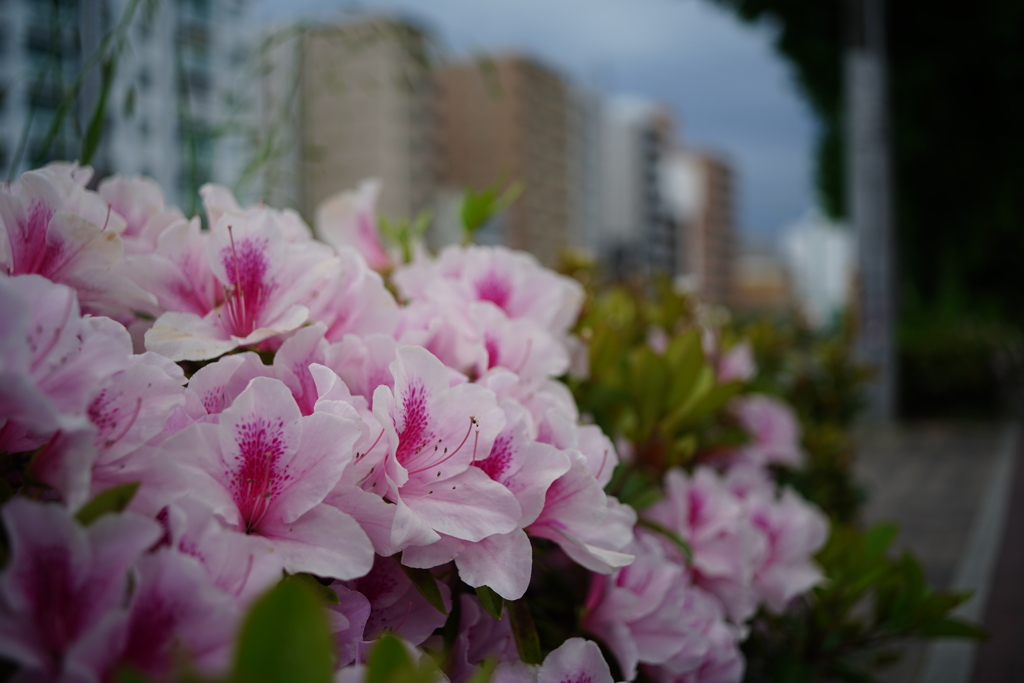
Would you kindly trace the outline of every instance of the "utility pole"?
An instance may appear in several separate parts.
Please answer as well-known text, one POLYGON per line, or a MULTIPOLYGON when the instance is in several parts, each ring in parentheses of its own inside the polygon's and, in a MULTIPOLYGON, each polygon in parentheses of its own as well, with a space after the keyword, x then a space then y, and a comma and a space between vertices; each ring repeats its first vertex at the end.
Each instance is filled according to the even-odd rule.
POLYGON ((844 62, 847 159, 847 201, 858 252, 860 320, 858 347, 861 357, 875 368, 876 374, 868 388, 868 417, 880 421, 891 421, 896 415, 896 359, 894 333, 896 293, 888 109, 886 86, 885 0, 847 0, 847 42, 844 62))

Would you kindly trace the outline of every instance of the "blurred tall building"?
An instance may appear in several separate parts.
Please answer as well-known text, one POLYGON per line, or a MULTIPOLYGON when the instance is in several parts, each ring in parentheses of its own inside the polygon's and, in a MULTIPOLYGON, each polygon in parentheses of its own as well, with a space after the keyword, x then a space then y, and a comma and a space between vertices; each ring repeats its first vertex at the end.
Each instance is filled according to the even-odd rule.
POLYGON ((606 104, 601 114, 600 155, 600 216, 592 242, 594 250, 613 276, 620 278, 658 273, 671 276, 677 272, 677 228, 673 223, 662 196, 660 172, 663 157, 669 148, 673 127, 672 119, 664 109, 647 101, 628 99, 616 99, 606 104))
POLYGON ((233 94, 248 62, 249 28, 246 22, 247 0, 186 0, 154 3, 125 0, 92 0, 43 2, 36 0, 6 0, 0 4, 0 93, 0 167, 3 173, 14 177, 31 167, 56 159, 76 160, 90 135, 98 135, 92 163, 99 175, 143 173, 156 179, 174 203, 191 198, 183 196, 208 179, 229 183, 238 175, 248 153, 245 139, 222 136, 238 107, 233 94), (100 54, 114 57, 105 86, 100 54), (103 115, 93 119, 98 103, 104 103, 103 115))
POLYGON ((681 238, 677 246, 682 273, 705 300, 726 305, 731 302, 736 247, 734 178, 731 167, 723 158, 709 152, 687 149, 674 151, 666 157, 661 169, 662 186, 667 203, 674 219, 680 227, 681 238))
POLYGON ((301 143, 302 208, 309 217, 319 202, 338 191, 355 186, 363 179, 371 175, 384 181, 379 207, 384 215, 394 218, 409 217, 432 204, 434 188, 436 139, 433 104, 433 90, 424 31, 407 22, 387 19, 374 19, 305 31, 302 37, 300 99, 302 104, 301 143))
POLYGON ((262 161, 256 182, 262 196, 276 205, 293 206, 311 220, 319 203, 333 194, 356 186, 370 176, 382 180, 382 192, 378 205, 380 212, 392 220, 409 218, 432 205, 435 190, 437 134, 433 88, 426 32, 409 21, 380 17, 328 26, 287 26, 268 33, 260 46, 259 61, 263 78, 254 108, 258 111, 260 133, 257 156, 262 161))
POLYGON ((785 266, 778 256, 773 250, 762 245, 749 244, 741 246, 736 255, 733 270, 734 279, 732 289, 730 305, 737 310, 773 314, 781 314, 790 310, 793 304, 791 282, 785 266))
POLYGON ((513 55, 500 57, 489 61, 457 63, 439 69, 436 75, 441 148, 440 179, 447 186, 483 188, 495 184, 522 183, 523 193, 501 218, 501 224, 495 227, 496 239, 511 247, 530 251, 546 264, 553 264, 561 252, 571 245, 570 140, 570 93, 566 82, 554 71, 529 58, 513 55))

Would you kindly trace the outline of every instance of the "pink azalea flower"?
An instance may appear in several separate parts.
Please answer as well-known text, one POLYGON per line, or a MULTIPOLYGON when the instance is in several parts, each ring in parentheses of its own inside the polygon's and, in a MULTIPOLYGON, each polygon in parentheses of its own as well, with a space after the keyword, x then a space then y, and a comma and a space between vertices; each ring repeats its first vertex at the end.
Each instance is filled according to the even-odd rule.
POLYGON ((131 353, 131 342, 123 327, 105 318, 81 318, 75 291, 35 275, 0 279, 0 378, 0 446, 8 452, 33 450, 43 444, 55 432, 63 427, 61 420, 84 416, 90 393, 99 382, 125 366, 131 353))
POLYGON ((173 494, 161 502, 154 499, 166 476, 167 463, 151 450, 142 447, 164 435, 168 415, 184 405, 184 373, 176 364, 156 354, 146 353, 130 357, 126 368, 110 376, 95 389, 87 410, 88 418, 95 428, 94 443, 97 453, 92 475, 92 495, 112 486, 132 482, 143 485, 136 495, 139 500, 149 498, 148 512, 156 512, 172 499, 173 494))
POLYGON ((337 271, 319 292, 316 299, 309 304, 311 320, 324 322, 327 327, 324 336, 331 342, 339 341, 348 334, 366 335, 375 334, 391 335, 396 328, 400 314, 398 305, 378 273, 370 269, 362 256, 351 248, 338 248, 337 253, 339 264, 337 271))
POLYGON ((223 288, 214 275, 206 255, 210 234, 201 230, 201 224, 198 216, 188 221, 184 219, 171 222, 156 235, 154 250, 128 254, 118 266, 118 271, 154 296, 156 303, 144 310, 150 315, 157 316, 168 311, 187 313, 203 316, 217 306, 223 288))
POLYGON ((86 528, 79 526, 65 507, 16 498, 5 504, 2 513, 9 541, 10 561, 0 577, 0 654, 20 665, 24 677, 44 681, 98 679, 97 664, 112 654, 110 649, 127 615, 122 608, 129 594, 128 571, 142 552, 161 536, 158 524, 131 513, 105 515, 86 528))
POLYGON ((226 215, 243 216, 252 220, 268 218, 279 227, 282 235, 287 242, 308 242, 313 238, 309 228, 298 213, 292 209, 275 209, 267 206, 261 201, 256 205, 245 208, 240 207, 230 189, 220 185, 209 183, 199 188, 211 227, 216 224, 226 215))
POLYGON ((231 597, 215 588, 197 561, 191 557, 165 549, 140 558, 136 564, 136 581, 127 617, 114 650, 117 656, 107 657, 105 680, 120 667, 125 666, 160 680, 166 680, 183 661, 208 675, 223 674, 228 667, 241 614, 231 597))
POLYGON ((374 392, 378 386, 385 386, 393 390, 394 380, 390 367, 397 357, 398 344, 393 337, 381 334, 362 336, 347 334, 339 341, 331 345, 326 362, 344 381, 353 394, 363 397, 368 401, 372 400, 374 392))
POLYGON ((87 407, 96 386, 128 364, 131 351, 131 341, 123 327, 107 318, 82 318, 79 314, 75 291, 35 275, 0 278, 0 302, 3 331, 0 344, 0 449, 11 454, 32 451, 44 446, 31 460, 31 476, 52 486, 68 505, 76 509, 89 495, 92 467, 98 454, 94 446, 95 428, 87 418, 87 407))
POLYGON ((498 407, 493 393, 472 383, 450 386, 448 369, 425 349, 418 347, 400 347, 392 367, 394 390, 382 385, 374 392, 372 410, 382 427, 377 445, 358 459, 354 470, 361 478, 361 487, 397 504, 392 542, 395 546, 424 545, 440 540, 442 533, 465 541, 478 541, 491 535, 512 532, 521 518, 521 509, 513 493, 472 464, 475 460, 490 452, 495 439, 504 425, 504 415, 498 407))
POLYGON ((766 476, 763 469, 751 466, 738 466, 731 469, 726 478, 726 485, 743 499, 752 525, 763 534, 767 542, 767 551, 754 576, 754 587, 769 609, 777 613, 782 612, 793 599, 819 583, 824 576, 820 568, 813 563, 813 555, 824 545, 828 535, 828 523, 822 512, 788 488, 776 497, 775 485, 766 476))
POLYGON ((644 511, 644 516, 672 531, 688 542, 692 550, 694 583, 718 597, 725 606, 728 616, 737 624, 743 623, 756 611, 758 596, 753 584, 755 572, 767 552, 765 539, 750 523, 742 500, 731 492, 712 469, 701 466, 690 476, 677 469, 669 470, 665 476, 665 498, 644 511))
POLYGON ((495 683, 612 683, 613 679, 609 667, 596 643, 580 638, 570 638, 548 655, 541 666, 526 665, 520 662, 499 664, 491 679, 495 683))
POLYGON ((459 298, 449 287, 441 286, 431 299, 414 300, 401 308, 399 320, 394 336, 404 345, 423 346, 447 366, 461 372, 471 372, 475 367, 481 354, 480 341, 475 324, 465 313, 467 302, 459 298))
MULTIPOLYGON (((669 550, 675 550, 665 538, 643 531, 631 548, 638 557, 633 564, 607 577, 594 575, 583 625, 602 640, 615 655, 627 680, 634 680, 640 667, 656 680, 690 681, 707 680, 705 673, 718 665, 725 651, 738 661, 742 673, 742 660, 736 647, 739 632, 727 624, 721 602, 692 583, 687 568, 669 550)), ((721 679, 739 681, 737 673, 735 678, 721 679)))
POLYGON ((486 613, 475 596, 464 593, 460 596, 460 611, 459 632, 455 639, 446 672, 453 683, 464 683, 479 670, 479 666, 486 658, 493 657, 499 662, 519 662, 519 656, 509 618, 495 619, 486 613))
POLYGON ((525 529, 530 535, 549 539, 557 543, 567 555, 579 564, 594 572, 609 573, 632 562, 634 557, 626 550, 633 538, 632 530, 636 520, 636 511, 606 494, 591 470, 585 456, 577 450, 568 450, 564 452, 570 458, 570 469, 548 488, 543 511, 536 521, 525 529))
POLYGON ((372 269, 381 271, 389 268, 394 264, 383 245, 377 226, 376 207, 381 187, 380 181, 373 179, 363 181, 357 189, 340 192, 324 200, 316 210, 316 234, 324 241, 340 250, 346 247, 352 247, 360 253, 372 269))
POLYGON ((777 613, 782 612, 794 597, 805 592, 822 581, 824 576, 820 568, 812 561, 813 555, 826 543, 828 532, 828 522, 821 512, 803 500, 790 489, 786 489, 779 500, 772 505, 753 506, 752 521, 768 536, 768 551, 766 559, 757 570, 754 585, 770 609, 777 613))
MULTIPOLYGON (((420 645, 438 628, 444 625, 447 617, 426 600, 405 574, 398 562, 394 559, 377 556, 371 571, 361 578, 342 583, 336 582, 331 585, 342 594, 346 587, 364 597, 369 607, 365 622, 365 629, 360 633, 362 641, 371 641, 386 633, 394 633, 413 645, 420 645)), ((438 586, 446 610, 451 611, 451 596, 449 588, 442 582, 438 586)))
POLYGON ((158 512, 156 518, 165 532, 152 551, 168 548, 192 558, 200 564, 213 584, 226 595, 232 596, 238 608, 245 609, 256 598, 268 590, 281 579, 281 569, 265 559, 274 553, 273 543, 258 535, 239 534, 225 527, 215 516, 206 504, 187 494, 158 512))
POLYGON ((219 416, 216 424, 196 422, 166 441, 163 447, 167 455, 194 469, 192 493, 207 504, 226 527, 238 533, 261 537, 269 541, 275 552, 267 561, 292 573, 305 572, 338 578, 353 578, 367 573, 374 557, 368 537, 351 517, 323 502, 352 459, 352 448, 361 431, 351 420, 321 412, 303 417, 289 389, 279 381, 258 376, 219 416))
POLYGON ((576 562, 595 572, 608 573, 631 562, 633 556, 623 550, 632 540, 636 516, 633 510, 604 493, 603 487, 608 483, 618 459, 610 440, 594 425, 578 425, 578 414, 572 395, 563 383, 552 381, 523 381, 510 371, 496 367, 478 382, 494 391, 504 400, 510 399, 527 410, 530 437, 541 443, 553 446, 569 458, 570 468, 547 488, 542 512, 533 522, 526 525, 527 534, 555 541, 576 562))
MULTIPOLYGON (((688 656, 681 667, 675 659, 658 666, 643 665, 643 671, 650 679, 659 683, 741 683, 745 668, 745 660, 739 649, 737 632, 736 628, 719 619, 713 622, 706 634, 707 649, 698 665, 692 667, 688 656)), ((711 597, 704 594, 705 599, 714 601, 711 597)))
POLYGON ((510 320, 497 306, 487 302, 478 302, 470 305, 468 313, 470 318, 476 325, 480 349, 475 371, 479 377, 494 367, 504 367, 527 379, 554 377, 564 374, 569 369, 569 355, 565 345, 538 324, 529 319, 510 320))
POLYGON ((348 588, 339 582, 335 582, 330 585, 338 598, 338 603, 326 605, 329 627, 334 638, 336 661, 337 666, 342 667, 350 665, 357 661, 364 642, 364 632, 371 610, 370 603, 364 595, 348 588))
POLYGON ((241 213, 225 211, 221 213, 211 209, 211 217, 219 216, 206 245, 206 255, 210 269, 223 293, 219 295, 216 307, 203 311, 168 312, 163 314, 146 334, 146 348, 174 360, 202 360, 215 358, 238 347, 252 345, 298 328, 309 318, 309 310, 306 306, 337 266, 337 260, 326 246, 310 242, 289 243, 286 239, 284 230, 269 210, 241 213))
POLYGON ((737 455, 738 461, 763 466, 771 464, 781 464, 791 466, 799 466, 803 461, 803 453, 799 444, 799 423, 792 409, 784 402, 778 399, 763 395, 752 394, 734 399, 731 406, 741 425, 751 436, 752 442, 740 449, 737 455))
POLYGON ((138 176, 129 177, 113 176, 100 182, 97 195, 125 222, 125 228, 121 235, 125 250, 132 253, 151 252, 157 248, 157 240, 161 232, 172 223, 185 220, 180 210, 166 206, 164 194, 158 184, 150 178, 138 176))
POLYGON ((720 356, 716 366, 717 382, 724 383, 736 381, 745 382, 753 378, 757 371, 751 347, 749 341, 741 341, 720 356))
POLYGON ((393 279, 406 299, 429 299, 442 296, 445 289, 453 289, 466 304, 473 301, 488 301, 500 308, 511 319, 529 318, 554 335, 564 335, 576 320, 583 298, 583 289, 576 281, 545 268, 531 255, 499 247, 460 247, 452 246, 443 250, 436 260, 416 262, 396 270, 393 279))
POLYGON ((124 228, 124 222, 93 192, 86 190, 73 176, 73 167, 52 165, 25 174, 14 184, 0 193, 0 269, 9 275, 37 274, 75 289, 82 307, 88 312, 115 315, 149 305, 151 298, 132 282, 112 271, 122 256, 122 242, 119 234, 124 228))
POLYGON ((583 626, 603 641, 615 655, 626 680, 634 680, 639 663, 660 664, 680 655, 684 650, 693 652, 698 663, 706 647, 704 632, 708 622, 721 617, 720 609, 709 618, 701 609, 702 603, 693 596, 694 591, 684 566, 666 557, 658 540, 641 534, 630 548, 637 558, 633 563, 608 576, 594 574, 587 600, 583 626))
POLYGON ((525 410, 508 399, 500 404, 506 416, 506 426, 495 440, 492 450, 486 457, 472 462, 493 480, 503 485, 515 495, 523 512, 516 529, 504 534, 495 534, 474 542, 443 535, 440 541, 426 546, 410 547, 403 552, 403 563, 409 566, 428 568, 438 566, 454 559, 462 581, 471 586, 488 586, 504 598, 514 600, 521 598, 529 586, 533 565, 532 546, 523 528, 533 523, 543 510, 546 492, 552 483, 569 469, 569 457, 551 446, 533 441, 529 435, 529 418, 525 410))

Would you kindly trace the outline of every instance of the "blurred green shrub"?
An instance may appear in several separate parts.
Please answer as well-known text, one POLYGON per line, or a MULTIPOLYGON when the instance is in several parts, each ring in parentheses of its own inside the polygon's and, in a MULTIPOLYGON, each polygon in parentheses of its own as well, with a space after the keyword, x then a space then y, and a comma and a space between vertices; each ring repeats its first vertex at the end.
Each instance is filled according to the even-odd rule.
POLYGON ((907 418, 956 417, 992 417, 1005 409, 1008 396, 1020 382, 1024 344, 1020 330, 1008 324, 953 315, 933 316, 919 315, 908 320, 901 326, 898 343, 899 391, 900 415, 907 418))

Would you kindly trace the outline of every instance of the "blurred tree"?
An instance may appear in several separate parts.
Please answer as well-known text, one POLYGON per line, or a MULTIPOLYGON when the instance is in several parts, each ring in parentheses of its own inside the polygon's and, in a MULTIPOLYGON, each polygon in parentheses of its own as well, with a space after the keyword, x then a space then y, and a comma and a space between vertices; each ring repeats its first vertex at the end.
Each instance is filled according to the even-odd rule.
MULTIPOLYGON (((1024 47, 1024 3, 992 0, 964 3, 947 0, 921 5, 893 0, 887 3, 887 38, 900 288, 905 315, 942 311, 953 316, 998 318, 1024 326, 1024 309, 1017 300, 1024 287, 1024 269, 1017 264, 1024 253, 1024 47)), ((824 209, 834 216, 843 216, 843 43, 846 3, 842 0, 713 0, 746 20, 777 26, 776 49, 794 65, 796 79, 822 124, 818 143, 816 181, 824 209)))

